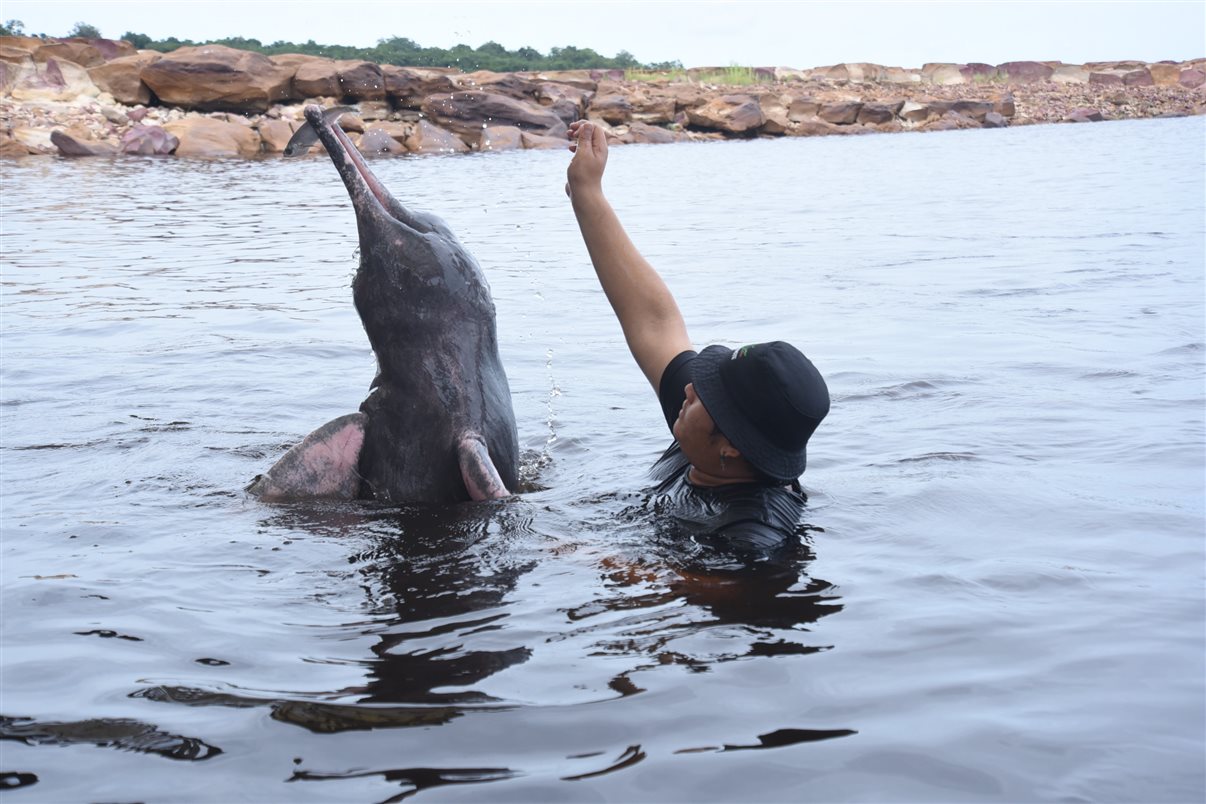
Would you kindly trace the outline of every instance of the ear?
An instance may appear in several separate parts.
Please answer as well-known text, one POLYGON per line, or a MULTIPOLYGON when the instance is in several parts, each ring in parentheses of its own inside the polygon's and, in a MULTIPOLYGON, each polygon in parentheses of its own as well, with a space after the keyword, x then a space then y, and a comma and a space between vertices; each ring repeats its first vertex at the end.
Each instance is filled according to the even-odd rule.
POLYGON ((727 460, 732 460, 741 458, 741 454, 739 450, 738 451, 727 438, 722 436, 723 442, 720 451, 720 455, 727 460))

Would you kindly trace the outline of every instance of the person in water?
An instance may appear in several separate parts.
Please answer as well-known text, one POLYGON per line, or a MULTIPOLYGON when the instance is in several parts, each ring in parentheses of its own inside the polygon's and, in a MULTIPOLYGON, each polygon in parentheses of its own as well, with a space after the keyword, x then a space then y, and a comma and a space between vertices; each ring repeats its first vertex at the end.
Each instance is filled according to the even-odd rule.
POLYGON ((655 507, 668 513, 694 533, 719 538, 728 546, 760 553, 785 545, 796 534, 805 501, 797 479, 805 471, 807 442, 830 408, 830 398, 824 379, 810 360, 792 345, 780 341, 743 346, 735 350, 717 344, 695 352, 677 303, 659 275, 635 247, 602 191, 602 179, 608 156, 606 133, 589 121, 576 121, 567 132, 574 155, 567 170, 567 191, 597 277, 620 323, 630 352, 657 394, 675 441, 653 467, 655 507))

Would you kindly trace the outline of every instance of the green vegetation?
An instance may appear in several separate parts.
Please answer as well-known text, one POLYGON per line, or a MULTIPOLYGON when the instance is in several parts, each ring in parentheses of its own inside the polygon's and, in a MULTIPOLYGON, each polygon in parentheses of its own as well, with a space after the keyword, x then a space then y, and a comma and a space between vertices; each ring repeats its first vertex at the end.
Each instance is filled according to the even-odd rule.
POLYGON ((658 81, 687 81, 687 71, 681 67, 674 67, 669 69, 630 68, 625 70, 625 81, 649 82, 658 81))
POLYGON ((697 79, 701 83, 746 86, 758 83, 755 73, 754 68, 732 65, 720 71, 700 74, 697 79))
POLYGON ((84 22, 76 22, 74 26, 68 34, 68 37, 93 38, 101 38, 101 33, 96 27, 84 22))
MULTIPOLYGON (((502 72, 578 69, 619 69, 650 74, 655 72, 681 76, 684 69, 679 61, 642 64, 629 52, 622 50, 613 57, 606 57, 589 48, 553 47, 547 55, 527 46, 512 51, 493 41, 474 48, 461 43, 449 49, 422 46, 408 38, 396 36, 381 39, 371 48, 318 44, 312 39, 302 43, 276 41, 266 45, 256 38, 234 37, 196 41, 171 37, 158 41, 145 34, 128 31, 120 37, 138 48, 169 52, 181 47, 214 44, 271 55, 297 53, 335 59, 358 60, 402 66, 456 68, 466 72, 485 70, 502 72)), ((66 36, 98 38, 102 35, 94 25, 78 21, 66 36)), ((23 22, 9 19, 0 28, 0 35, 25 35, 23 22)))
POLYGON ((589 48, 553 47, 547 56, 528 46, 511 51, 492 41, 475 48, 460 44, 448 49, 422 47, 411 39, 395 36, 381 39, 371 48, 319 44, 312 40, 302 43, 278 41, 266 45, 254 38, 234 37, 201 41, 182 40, 172 37, 159 41, 138 32, 127 32, 120 37, 139 48, 170 52, 184 46, 214 44, 271 55, 297 53, 337 59, 364 60, 376 63, 403 66, 458 68, 464 71, 487 70, 499 72, 576 69, 681 69, 681 64, 674 62, 642 65, 628 51, 621 51, 613 57, 606 57, 589 48))

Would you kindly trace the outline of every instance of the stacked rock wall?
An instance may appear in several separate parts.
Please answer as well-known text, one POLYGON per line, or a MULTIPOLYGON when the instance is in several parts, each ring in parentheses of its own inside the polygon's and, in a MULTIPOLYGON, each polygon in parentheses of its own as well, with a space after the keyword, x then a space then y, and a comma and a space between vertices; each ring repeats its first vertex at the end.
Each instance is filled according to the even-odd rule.
POLYGON ((249 157, 280 152, 301 121, 303 103, 354 105, 356 112, 340 122, 366 154, 438 153, 564 146, 567 124, 584 117, 600 124, 615 142, 659 143, 689 140, 984 128, 1033 123, 1199 114, 1206 108, 1206 60, 1155 63, 1119 62, 1068 65, 1057 62, 1011 62, 999 65, 931 63, 916 70, 855 62, 803 70, 787 68, 700 68, 663 74, 584 70, 504 74, 401 67, 294 54, 270 56, 213 45, 182 48, 169 54, 136 50, 129 43, 100 39, 45 40, 31 37, 0 37, 0 156, 55 153, 67 155, 158 154, 211 157, 249 157))

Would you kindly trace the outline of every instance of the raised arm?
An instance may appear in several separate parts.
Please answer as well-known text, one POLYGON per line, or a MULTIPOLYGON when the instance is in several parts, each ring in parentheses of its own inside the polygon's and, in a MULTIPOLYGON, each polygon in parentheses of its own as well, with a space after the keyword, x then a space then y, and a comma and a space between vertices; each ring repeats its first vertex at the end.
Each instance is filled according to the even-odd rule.
POLYGON ((578 121, 569 126, 570 148, 575 153, 567 172, 567 189, 581 232, 600 283, 620 323, 629 348, 638 365, 657 393, 662 373, 671 359, 682 351, 692 348, 683 318, 671 293, 654 268, 644 259, 630 239, 603 193, 601 184, 608 154, 606 134, 588 121, 578 121))

